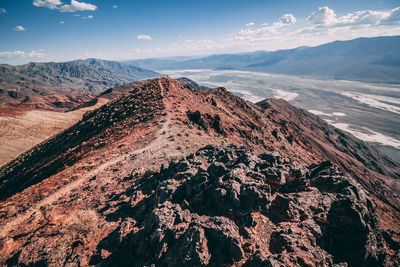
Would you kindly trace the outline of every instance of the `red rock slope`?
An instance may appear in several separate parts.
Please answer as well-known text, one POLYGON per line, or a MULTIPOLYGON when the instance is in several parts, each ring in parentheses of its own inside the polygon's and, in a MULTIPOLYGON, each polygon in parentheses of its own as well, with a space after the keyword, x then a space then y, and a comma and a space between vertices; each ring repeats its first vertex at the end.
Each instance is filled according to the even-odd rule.
MULTIPOLYGON (((365 262, 367 255, 382 255, 379 265, 392 260, 398 245, 396 239, 400 230, 398 209, 399 205, 399 166, 363 142, 330 126, 316 116, 293 107, 281 100, 268 100, 256 105, 240 99, 223 88, 198 91, 181 82, 168 78, 160 78, 128 85, 132 89, 118 98, 87 114, 74 126, 34 148, 0 169, 1 223, 0 229, 2 261, 11 264, 53 263, 57 265, 65 263, 80 264, 99 263, 125 252, 125 247, 117 252, 103 246, 110 240, 119 246, 124 246, 124 233, 135 236, 136 223, 145 228, 147 224, 139 220, 131 210, 142 206, 142 215, 147 216, 158 209, 163 212, 162 206, 147 205, 148 199, 158 199, 159 195, 154 195, 158 181, 152 174, 160 170, 161 165, 181 158, 207 145, 234 145, 246 147, 256 155, 270 151, 277 151, 295 165, 300 164, 307 166, 313 163, 329 160, 339 165, 342 172, 347 172, 355 178, 351 184, 363 191, 372 202, 362 202, 368 210, 350 216, 365 216, 360 224, 379 238, 356 241, 359 246, 364 247, 366 240, 377 240, 381 249, 350 256, 342 256, 329 250, 326 245, 316 243, 326 239, 311 241, 312 250, 302 259, 313 262, 319 254, 327 257, 323 262, 365 262), (147 176, 157 183, 147 185, 146 190, 139 188, 147 176), (370 212, 374 219, 369 219, 364 215, 370 212)), ((267 237, 265 245, 259 252, 260 256, 253 260, 264 262, 271 254, 279 254, 286 241, 279 241, 277 247, 268 245, 275 225, 292 220, 287 218, 283 221, 271 221, 271 231, 265 229, 267 237)), ((236 254, 226 256, 227 264, 243 265, 251 263, 246 243, 226 237, 239 247, 236 254)), ((181 230, 188 235, 194 234, 184 246, 208 246, 201 235, 201 230, 188 232, 184 226, 181 230)), ((245 236, 240 224, 227 211, 212 216, 223 216, 222 220, 232 220, 241 236, 245 236)), ((178 203, 182 209, 188 208, 196 218, 203 213, 191 207, 191 199, 186 199, 186 204, 178 203)), ((211 261, 216 255, 210 242, 208 263, 225 264, 225 260, 211 261)), ((273 195, 258 212, 268 213, 276 195, 273 195)), ((297 248, 288 258, 276 261, 286 264, 291 257, 302 256, 297 248)), ((323 220, 332 209, 331 203, 323 207, 323 220)), ((341 243, 345 237, 334 234, 331 242, 341 243)), ((304 233, 297 236, 288 232, 288 238, 294 242, 304 233)), ((254 228, 254 239, 265 230, 254 228)), ((225 230, 214 230, 216 241, 225 230)), ((302 211, 297 211, 300 215, 295 220, 305 221, 302 211)), ((275 220, 270 216, 260 227, 267 227, 269 220, 275 220)), ((218 218, 208 222, 218 228, 218 218)), ((167 250, 162 249, 157 252, 161 258, 167 250)), ((299 201, 290 198, 284 205, 299 201)), ((318 189, 321 194, 334 189, 318 189)), ((142 245, 144 251, 153 241, 142 245)), ((353 220, 348 216, 336 220, 353 220)), ((280 227, 281 231, 298 231, 280 227)), ((305 211, 311 217, 318 213, 305 211)), ((303 265, 300 259, 291 263, 303 265)), ((246 203, 253 200, 250 192, 246 203)), ((226 158, 231 159, 230 152, 226 151, 226 158)), ((137 237, 127 238, 128 244, 137 237)), ((286 178, 278 184, 286 185, 286 178)), ((269 173, 268 179, 278 174, 269 173)), ((278 241, 285 237, 277 234, 278 241)), ((352 199, 351 206, 359 200, 352 199)), ((314 190, 300 187, 308 192, 314 190)), ((308 209, 305 205, 300 210, 308 209)))

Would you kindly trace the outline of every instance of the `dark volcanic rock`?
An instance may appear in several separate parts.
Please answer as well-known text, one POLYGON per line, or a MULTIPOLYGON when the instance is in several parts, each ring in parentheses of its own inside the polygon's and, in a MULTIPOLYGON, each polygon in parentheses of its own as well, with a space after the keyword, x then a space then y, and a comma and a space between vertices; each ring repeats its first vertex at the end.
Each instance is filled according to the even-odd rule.
POLYGON ((210 128, 214 129, 216 132, 221 134, 226 135, 224 128, 222 124, 220 116, 217 115, 213 116, 207 113, 203 114, 199 111, 197 110, 193 112, 187 110, 187 116, 189 120, 196 124, 203 129, 207 131, 210 128))
MULTIPOLYGON (((134 187, 147 197, 141 201, 136 201, 137 193, 131 196, 131 207, 125 211, 126 221, 135 221, 134 227, 125 227, 126 223, 121 224, 118 235, 110 238, 113 243, 111 256, 103 261, 99 259, 96 263, 109 265, 149 266, 154 264, 158 266, 224 266, 228 265, 263 266, 280 266, 284 265, 309 266, 332 266, 336 264, 354 266, 386 266, 399 264, 399 242, 389 237, 390 233, 378 231, 376 214, 372 202, 360 185, 349 176, 339 172, 338 168, 329 162, 324 162, 305 167, 282 157, 277 153, 263 154, 256 156, 243 149, 232 146, 226 147, 208 146, 176 163, 172 163, 155 175, 138 179, 134 187)), ((98 252, 103 249, 100 242, 98 252)))

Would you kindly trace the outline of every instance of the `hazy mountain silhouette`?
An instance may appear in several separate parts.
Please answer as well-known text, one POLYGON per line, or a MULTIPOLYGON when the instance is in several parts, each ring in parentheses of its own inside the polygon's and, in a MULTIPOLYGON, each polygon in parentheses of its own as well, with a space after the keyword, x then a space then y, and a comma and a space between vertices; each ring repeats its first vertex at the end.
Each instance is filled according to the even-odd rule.
POLYGON ((362 81, 367 82, 396 83, 400 83, 400 36, 395 36, 391 37, 384 37, 362 38, 346 41, 337 41, 314 47, 300 47, 295 49, 274 51, 275 52, 259 51, 249 53, 227 54, 213 55, 205 57, 193 58, 166 58, 137 60, 127 61, 127 63, 143 67, 160 70, 165 69, 197 69, 236 70, 244 70, 283 74, 298 75, 316 78, 331 79, 342 79, 362 81))

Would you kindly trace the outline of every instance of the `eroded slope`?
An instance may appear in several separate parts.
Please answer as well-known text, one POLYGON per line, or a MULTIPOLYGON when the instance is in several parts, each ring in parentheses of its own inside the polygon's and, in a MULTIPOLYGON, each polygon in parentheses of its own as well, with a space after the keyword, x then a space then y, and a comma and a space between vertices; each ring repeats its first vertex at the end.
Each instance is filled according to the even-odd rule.
MULTIPOLYGON (((222 194, 225 185, 234 184, 231 180, 225 184, 210 182, 210 191, 204 191, 207 197, 197 199, 185 194, 186 204, 172 196, 164 199, 165 205, 178 212, 186 209, 197 215, 188 215, 188 221, 199 222, 198 227, 206 229, 207 223, 216 229, 217 240, 223 234, 217 228, 215 219, 201 218, 197 216, 222 217, 223 221, 232 220, 239 231, 239 236, 245 236, 234 218, 256 210, 273 231, 279 229, 300 234, 276 238, 296 242, 305 233, 301 222, 311 217, 322 232, 324 225, 313 216, 319 214, 326 220, 334 202, 346 197, 352 204, 344 210, 363 218, 355 222, 364 231, 362 240, 353 240, 358 248, 367 248, 352 259, 349 255, 341 256, 341 252, 331 251, 323 244, 308 243, 310 250, 301 255, 295 244, 285 246, 286 258, 277 258, 278 248, 261 251, 256 261, 272 261, 296 264, 295 255, 307 261, 318 255, 324 255, 323 262, 390 262, 397 248, 396 237, 400 231, 396 194, 400 191, 396 177, 398 166, 355 138, 331 127, 313 115, 295 108, 285 102, 273 100, 256 105, 238 98, 223 88, 198 91, 184 83, 168 78, 157 79, 125 85, 130 90, 116 99, 85 115, 83 119, 71 128, 38 146, 1 169, 1 229, 3 260, 12 263, 49 263, 61 258, 61 263, 68 262, 84 264, 102 262, 112 255, 126 254, 127 245, 119 232, 129 233, 128 243, 139 238, 130 229, 134 229, 136 223, 144 229, 154 222, 146 222, 136 216, 149 216, 158 209, 156 187, 166 178, 175 183, 173 177, 153 176, 162 166, 190 154, 207 145, 231 145, 244 146, 256 155, 278 150, 285 162, 280 165, 289 164, 289 174, 266 171, 267 165, 256 171, 253 166, 226 165, 229 160, 244 153, 232 148, 224 150, 227 158, 225 169, 249 166, 253 172, 265 171, 264 176, 243 178, 239 185, 249 188, 246 179, 257 188, 257 181, 262 181, 264 193, 268 195, 260 204, 254 204, 252 199, 259 199, 249 191, 248 200, 243 198, 247 212, 240 207, 206 209, 213 215, 201 210, 201 203, 211 197, 214 188, 222 194), (321 167, 334 181, 327 189, 311 184, 313 168, 326 159, 338 164, 340 169, 321 167), (279 194, 285 199, 279 209, 290 203, 301 203, 282 218, 270 216, 272 204, 279 194), (326 196, 330 199, 321 209, 309 208, 300 194, 324 203, 326 196), (297 181, 290 172, 302 164, 308 175, 297 181), (104 246, 108 239, 114 240, 112 246, 118 245, 117 252, 104 246), (345 192, 335 187, 336 182, 344 184, 345 192), (341 173, 350 172, 356 181, 341 173), (129 218, 136 221, 132 224, 122 222, 129 218), (357 215, 352 211, 355 204, 359 208, 357 215), (134 210, 144 204, 145 210, 134 210), (365 192, 357 196, 354 190, 365 192), (370 247, 374 241, 379 247, 370 247), (237 215, 232 209, 240 210, 237 215), (300 185, 303 180, 309 184, 300 185), (144 191, 140 187, 147 186, 144 191)), ((231 241, 241 248, 221 259, 213 259, 212 236, 208 255, 203 256, 211 263, 233 262, 243 264, 252 260, 245 244, 231 241)), ((143 258, 150 262, 166 259, 155 259, 144 253, 143 258)), ((216 161, 217 156, 202 156, 209 161, 216 161)), ((342 237, 333 236, 332 242, 342 242, 342 237)), ((176 184, 189 186, 182 177, 176 184)), ((312 240, 323 242, 324 238, 314 236, 312 240)), ((199 245, 209 242, 208 236, 199 245)), ((254 238, 264 230, 255 231, 254 238)), ((192 229, 193 234, 198 237, 198 231, 192 229)), ((167 247, 174 245, 165 240, 167 247)), ((150 245, 143 243, 144 250, 150 245)), ((260 164, 266 159, 259 158, 260 164)), ((199 246, 192 243, 186 246, 199 246)))

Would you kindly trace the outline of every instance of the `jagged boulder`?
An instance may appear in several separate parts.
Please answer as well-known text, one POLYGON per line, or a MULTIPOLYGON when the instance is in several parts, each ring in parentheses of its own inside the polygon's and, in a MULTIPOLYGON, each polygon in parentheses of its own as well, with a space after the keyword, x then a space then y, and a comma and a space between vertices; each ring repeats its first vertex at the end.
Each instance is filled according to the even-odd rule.
POLYGON ((299 164, 274 152, 255 155, 245 149, 232 146, 224 147, 208 146, 178 162, 172 163, 155 175, 138 180, 135 188, 149 196, 138 202, 134 201, 128 213, 129 220, 135 219, 136 226, 118 237, 112 255, 101 263, 106 265, 159 266, 225 266, 229 265, 244 266, 280 266, 284 265, 307 266, 346 266, 384 266, 399 263, 398 248, 393 250, 393 244, 389 246, 377 226, 376 214, 371 200, 359 185, 351 177, 340 172, 336 166, 329 162, 324 162, 306 167, 299 164), (156 190, 152 190, 150 185, 156 185, 156 190))

